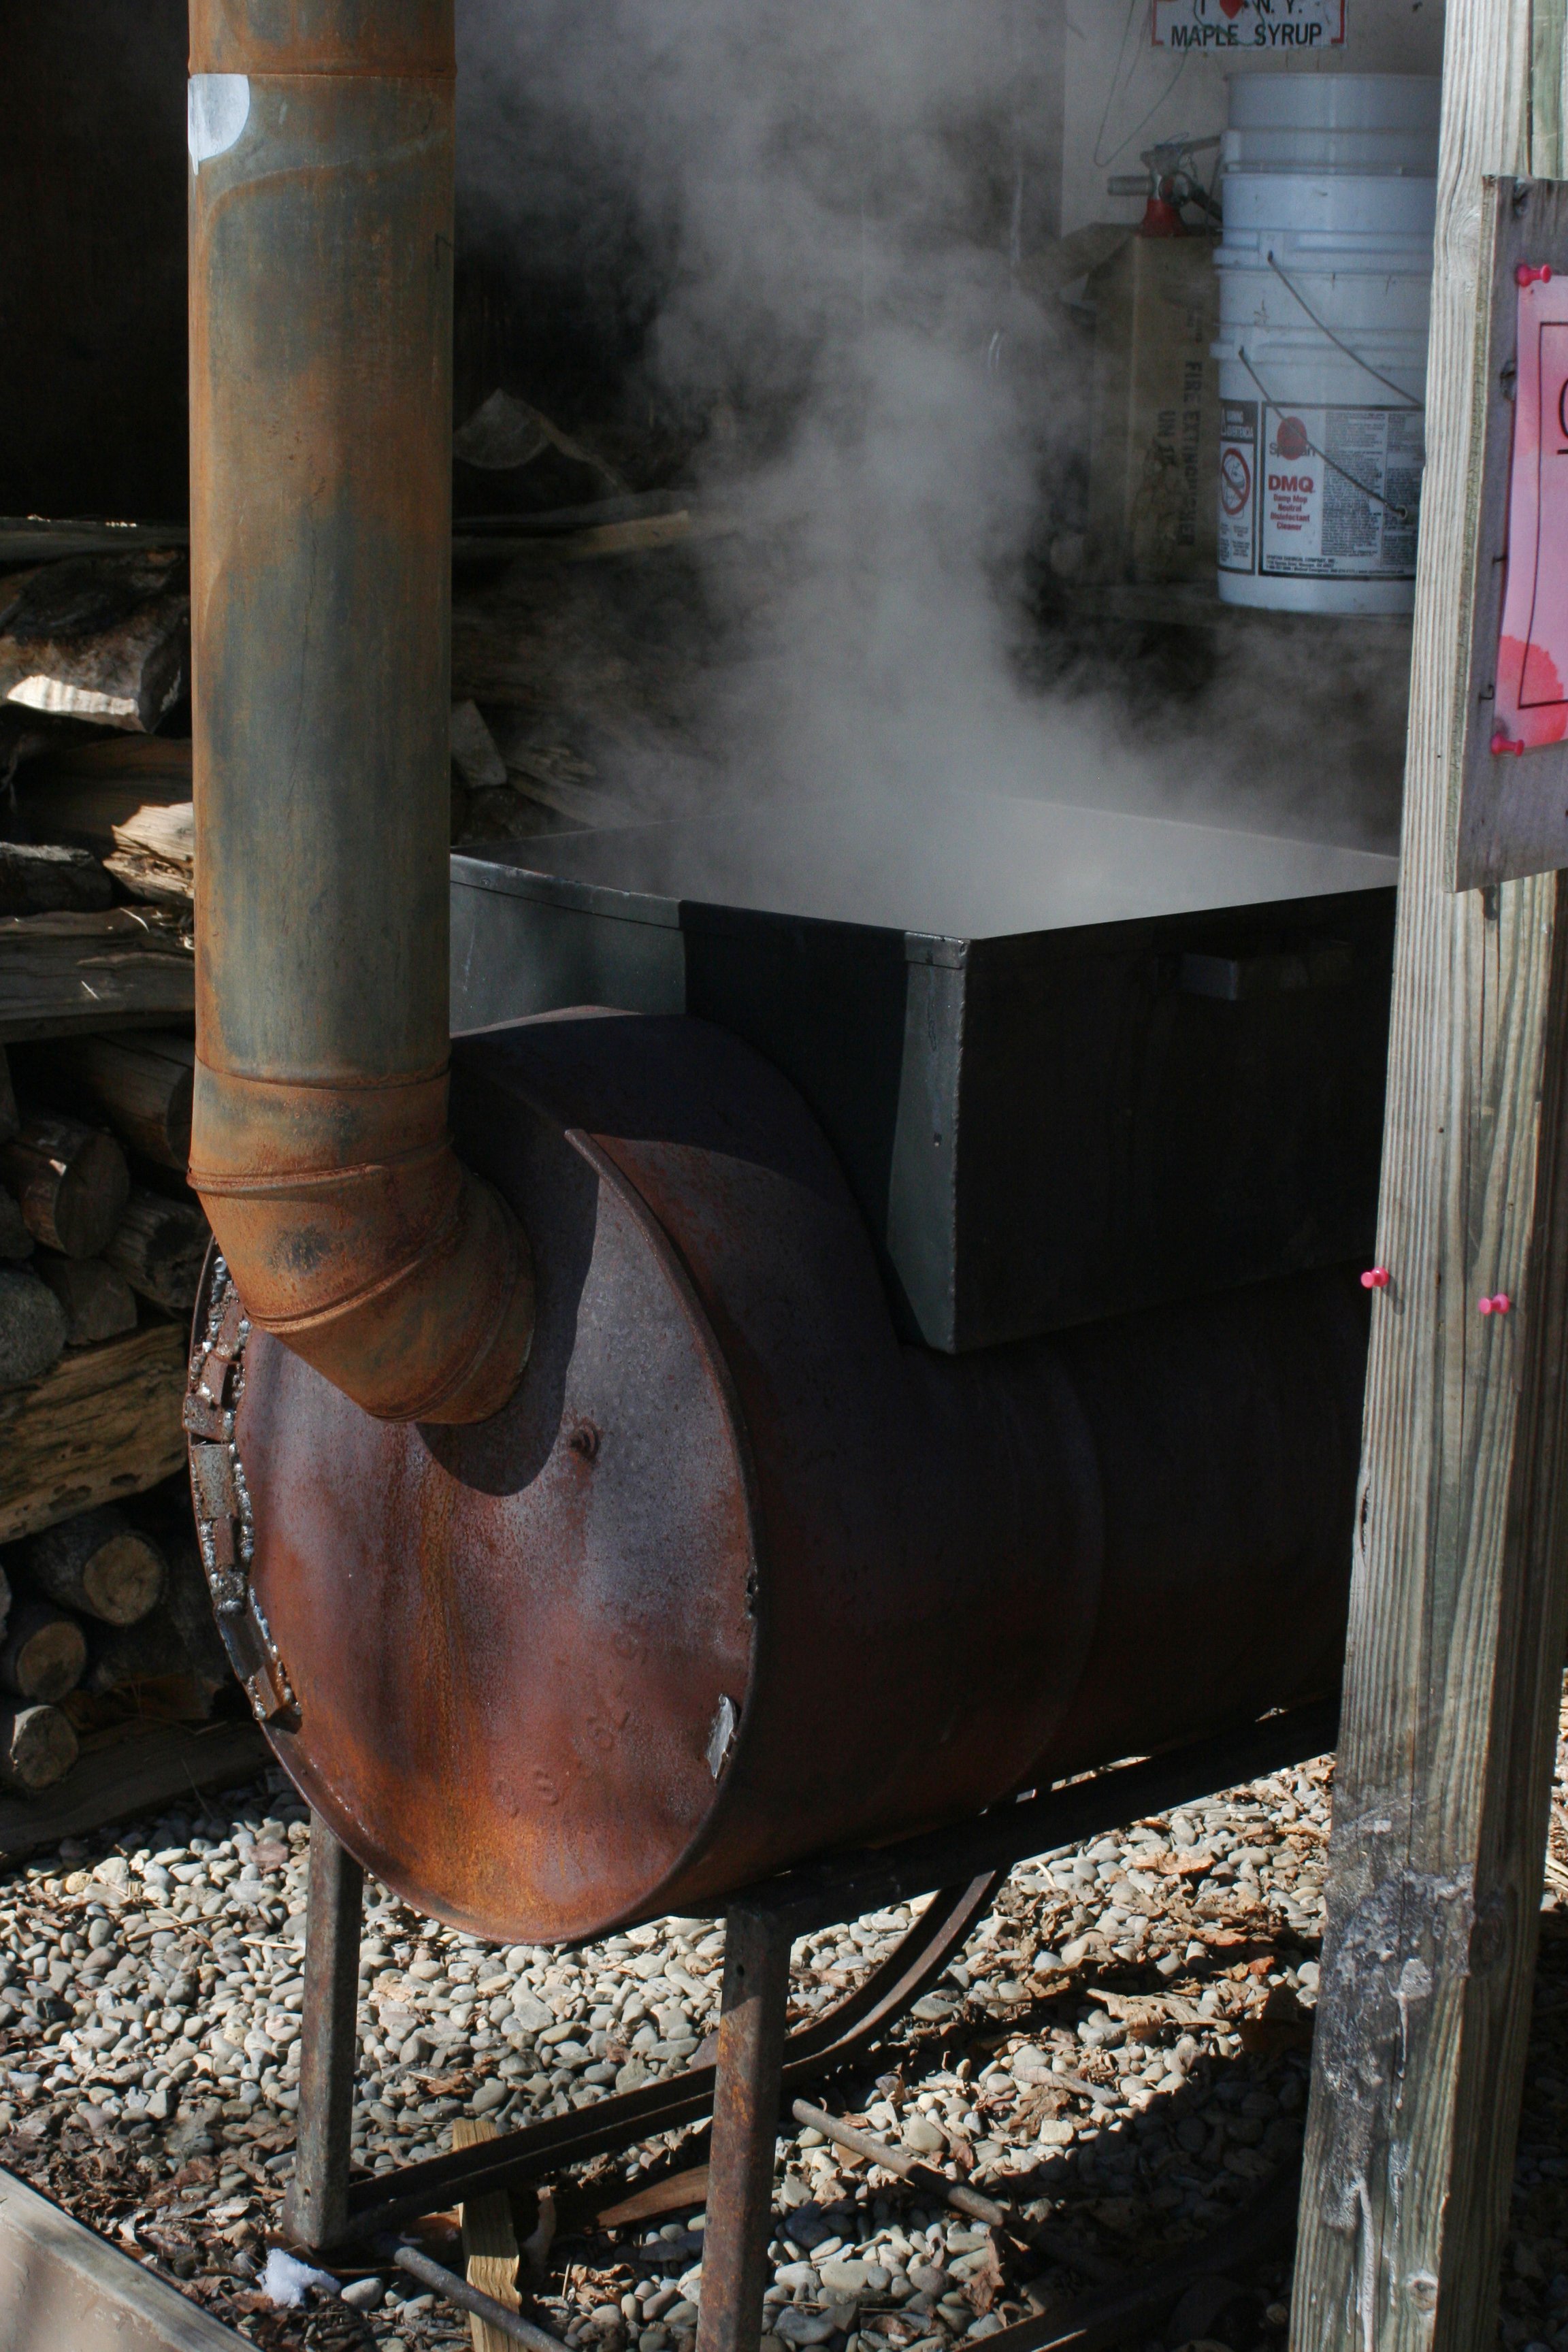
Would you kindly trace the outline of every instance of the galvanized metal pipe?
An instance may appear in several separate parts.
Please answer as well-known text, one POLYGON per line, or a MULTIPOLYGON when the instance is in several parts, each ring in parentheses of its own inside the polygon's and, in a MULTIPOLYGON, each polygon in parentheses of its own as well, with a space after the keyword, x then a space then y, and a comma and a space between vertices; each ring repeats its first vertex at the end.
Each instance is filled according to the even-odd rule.
POLYGON ((515 1389, 532 1337, 532 1277, 526 1241, 514 1213, 456 1159, 447 1134, 448 597, 454 53, 451 0, 192 0, 190 255, 197 1043, 191 1173, 251 1317, 377 1417, 459 1423, 488 1417, 515 1389))
POLYGON ((563 2341, 531 2323, 500 2301, 475 2288, 410 2243, 399 2244, 393 2258, 399 2269, 503 2335, 529 2348, 529 2352, 567 2352, 563 2341))

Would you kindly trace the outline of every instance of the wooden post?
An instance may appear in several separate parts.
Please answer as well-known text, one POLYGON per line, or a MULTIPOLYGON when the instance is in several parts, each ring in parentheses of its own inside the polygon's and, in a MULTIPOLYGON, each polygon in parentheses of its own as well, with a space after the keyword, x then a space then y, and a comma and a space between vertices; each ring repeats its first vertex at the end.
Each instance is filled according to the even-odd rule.
MULTIPOLYGON (((465 2273, 468 2284, 516 2313, 520 2305, 517 2276, 520 2256, 509 2194, 502 2187, 462 2200, 459 2207, 465 2273)), ((510 2340, 496 2325, 475 2312, 469 2315, 472 2352, 507 2352, 510 2340)), ((496 2127, 489 2117, 458 2118, 453 2119, 452 2146, 455 2150, 496 2137, 496 2127)))
POLYGON ((1490 298, 1489 257, 1479 234, 1482 174, 1560 174, 1563 0, 1457 0, 1447 16, 1423 509, 1378 1260, 1393 1279, 1375 1294, 1324 1955, 1292 2317, 1293 2352, 1389 2352, 1405 2347, 1468 2352, 1490 2340, 1517 2126, 1564 1643, 1568 1171, 1568 900, 1555 874, 1455 896, 1445 888, 1445 856, 1462 730, 1485 377, 1476 363, 1490 298), (1477 1302, 1500 1292, 1510 1310, 1481 1316, 1477 1302))

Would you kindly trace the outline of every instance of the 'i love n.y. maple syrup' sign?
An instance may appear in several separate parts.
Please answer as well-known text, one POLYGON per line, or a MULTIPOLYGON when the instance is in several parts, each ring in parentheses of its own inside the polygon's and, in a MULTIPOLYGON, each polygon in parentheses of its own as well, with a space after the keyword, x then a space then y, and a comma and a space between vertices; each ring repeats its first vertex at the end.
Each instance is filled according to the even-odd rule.
MULTIPOLYGON (((1482 181, 1481 256, 1490 276, 1489 298, 1478 305, 1474 354, 1447 362, 1485 394, 1470 406, 1469 443, 1458 478, 1466 484, 1466 519, 1473 515, 1469 643, 1464 662, 1464 738, 1452 773, 1447 877, 1462 890, 1568 867, 1568 183, 1511 179, 1482 181)), ((1450 580, 1458 546, 1438 560, 1450 580)))
POLYGON ((1518 326, 1506 567, 1495 686, 1493 753, 1515 754, 1568 740, 1568 278, 1547 263, 1521 262, 1515 265, 1518 326))
POLYGON ((1212 49, 1277 50, 1289 53, 1342 45, 1345 37, 1345 0, 1151 0, 1152 43, 1176 50, 1212 49))

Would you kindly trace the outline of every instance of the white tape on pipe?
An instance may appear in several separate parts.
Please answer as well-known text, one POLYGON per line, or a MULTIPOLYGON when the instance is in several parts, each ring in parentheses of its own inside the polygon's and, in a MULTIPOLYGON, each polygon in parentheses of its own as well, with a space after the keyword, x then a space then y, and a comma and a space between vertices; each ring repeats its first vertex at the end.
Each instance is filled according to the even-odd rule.
POLYGON ((202 163, 235 147, 245 128, 250 110, 250 89, 247 77, 239 73, 193 74, 188 84, 187 143, 194 168, 198 173, 202 163))

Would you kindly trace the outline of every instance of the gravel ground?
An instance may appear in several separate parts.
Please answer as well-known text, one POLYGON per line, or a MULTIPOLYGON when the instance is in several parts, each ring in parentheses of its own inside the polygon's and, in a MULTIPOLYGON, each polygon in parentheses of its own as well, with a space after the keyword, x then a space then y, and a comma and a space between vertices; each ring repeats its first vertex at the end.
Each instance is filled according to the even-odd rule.
MULTIPOLYGON (((1223 2226, 1298 2149, 1305 2100, 1331 1773, 1325 1759, 1023 1866, 949 1974, 866 2064, 811 2095, 1050 2227, 1050 2258, 1017 2248, 803 2130, 781 2146, 765 2352, 822 2343, 831 2352, 935 2352, 1082 2297, 1094 2284, 1223 2226)), ((314 2294, 304 2310, 276 2311, 258 2284, 291 2164, 304 1915, 305 1813, 279 1775, 200 1814, 171 1814, 62 1848, 0 1881, 0 2158, 265 2347, 408 2347, 467 2342, 467 2326, 412 2286, 343 2274, 354 2301, 314 2294)), ((447 2147, 454 2116, 487 2114, 500 2129, 682 2068, 716 2020, 723 1937, 708 1920, 665 1920, 572 1954, 487 1945, 422 1920, 373 1883, 367 1893, 355 2160, 373 2170, 447 2147)), ((1502 2343, 1568 2347, 1568 1747, 1561 1750, 1529 2079, 1503 2284, 1502 2343)), ((562 2186, 562 2227, 534 2283, 534 2315, 588 2352, 690 2352, 700 2288, 700 2206, 615 2234, 592 2225, 630 2175, 605 2163, 596 2198, 562 2186)), ((1282 2347, 1289 2274, 1283 2262, 1202 2283, 1142 2352, 1198 2340, 1249 2352, 1282 2347)), ((796 2022, 837 2000, 910 1923, 899 1907, 797 1946, 792 2004, 796 2022)), ((521 2237, 541 2229, 532 2192, 516 2200, 521 2237)), ((684 2138, 674 2134, 638 2159, 667 2164, 684 2138)))

